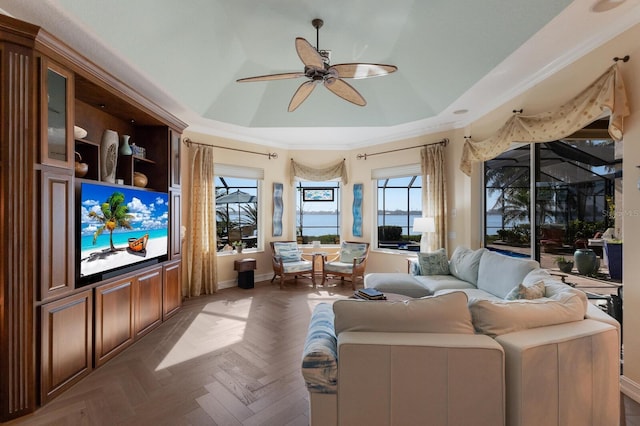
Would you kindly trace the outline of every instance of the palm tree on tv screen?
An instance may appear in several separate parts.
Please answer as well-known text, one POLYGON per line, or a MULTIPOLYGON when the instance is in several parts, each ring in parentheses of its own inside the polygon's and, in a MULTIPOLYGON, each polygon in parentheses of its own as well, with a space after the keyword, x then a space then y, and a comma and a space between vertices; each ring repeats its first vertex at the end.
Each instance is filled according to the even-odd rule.
POLYGON ((94 232, 93 244, 95 244, 98 237, 103 233, 105 229, 109 231, 110 235, 110 252, 114 252, 117 251, 113 243, 113 229, 120 228, 132 229, 129 220, 134 216, 128 213, 128 206, 124 204, 125 196, 120 192, 114 192, 100 207, 102 215, 100 215, 94 211, 89 212, 89 217, 95 218, 103 224, 94 232))

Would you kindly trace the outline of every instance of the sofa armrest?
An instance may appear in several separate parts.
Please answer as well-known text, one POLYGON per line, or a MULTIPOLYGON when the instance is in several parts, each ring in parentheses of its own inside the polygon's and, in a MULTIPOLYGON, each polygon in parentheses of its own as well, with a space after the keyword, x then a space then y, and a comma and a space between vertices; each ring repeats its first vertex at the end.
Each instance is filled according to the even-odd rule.
POLYGON ((589 319, 568 323, 519 331, 499 336, 495 340, 503 346, 506 358, 507 408, 507 423, 514 426, 525 425, 617 425, 619 418, 619 351, 617 330, 611 325, 589 319))
POLYGON ((321 303, 314 308, 310 321, 303 352, 302 363, 302 374, 309 392, 332 393, 336 393, 337 372, 338 368, 337 359, 337 342, 334 325, 334 316, 332 305, 325 303, 321 303))
POLYGON ((484 335, 460 334, 370 332, 345 332, 338 334, 339 367, 338 372, 338 423, 350 425, 371 424, 466 424, 494 426, 504 424, 504 351, 494 340, 484 335))

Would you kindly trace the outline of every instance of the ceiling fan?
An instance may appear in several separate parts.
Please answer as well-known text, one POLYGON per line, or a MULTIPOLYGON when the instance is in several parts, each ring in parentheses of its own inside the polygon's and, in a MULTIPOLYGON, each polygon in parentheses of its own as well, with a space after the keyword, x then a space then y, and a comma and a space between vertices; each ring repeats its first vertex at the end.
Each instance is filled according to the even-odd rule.
POLYGON ((305 66, 303 72, 294 72, 274 74, 237 79, 237 82, 247 82, 266 81, 304 77, 309 79, 302 83, 294 94, 288 106, 288 111, 292 113, 308 97, 316 86, 321 83, 334 94, 348 101, 360 106, 366 105, 366 101, 356 89, 342 79, 347 78, 360 79, 386 75, 396 71, 398 67, 391 65, 364 63, 347 63, 330 65, 330 51, 318 50, 319 42, 319 30, 323 24, 323 19, 314 19, 311 24, 316 28, 317 42, 314 48, 305 38, 297 37, 295 41, 295 45, 298 55, 305 66))

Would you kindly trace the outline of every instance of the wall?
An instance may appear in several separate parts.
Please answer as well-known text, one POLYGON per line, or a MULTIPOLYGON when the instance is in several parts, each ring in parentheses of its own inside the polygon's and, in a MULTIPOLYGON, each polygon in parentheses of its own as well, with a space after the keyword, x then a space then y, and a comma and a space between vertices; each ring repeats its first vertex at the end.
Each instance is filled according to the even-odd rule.
MULTIPOLYGON (((283 218, 283 236, 275 239, 282 240, 295 239, 295 193, 290 185, 289 166, 291 158, 306 165, 318 167, 325 167, 345 159, 349 175, 349 183, 343 187, 341 211, 345 213, 341 217, 342 240, 370 241, 375 232, 375 217, 376 207, 373 202, 376 189, 371 177, 371 169, 414 164, 420 161, 419 148, 372 156, 365 159, 357 159, 357 155, 364 153, 370 154, 399 148, 412 147, 446 138, 451 139, 446 151, 447 166, 448 212, 457 212, 455 217, 449 215, 450 231, 456 236, 449 243, 450 252, 458 244, 470 245, 469 210, 470 180, 458 170, 463 131, 459 130, 418 137, 349 151, 307 150, 300 151, 261 146, 187 131, 183 136, 198 142, 213 145, 232 147, 260 152, 277 152, 279 158, 270 160, 263 156, 223 149, 214 149, 214 162, 219 163, 250 166, 264 169, 265 177, 263 185, 264 196, 261 211, 262 228, 266 230, 260 249, 244 251, 241 255, 231 254, 218 255, 217 277, 220 288, 235 286, 236 273, 233 269, 233 262, 240 257, 254 257, 257 261, 256 279, 272 278, 271 256, 268 244, 271 239, 273 202, 271 196, 273 182, 282 182, 284 186, 283 202, 285 207, 283 218), (353 201, 353 183, 363 183, 363 238, 353 237, 351 208, 353 201)), ((373 250, 368 263, 368 272, 406 271, 406 254, 373 250)), ((191 177, 189 149, 185 147, 182 155, 183 185, 183 224, 189 229, 189 192, 191 177)), ((188 258, 185 251, 185 281, 186 279, 188 258)))

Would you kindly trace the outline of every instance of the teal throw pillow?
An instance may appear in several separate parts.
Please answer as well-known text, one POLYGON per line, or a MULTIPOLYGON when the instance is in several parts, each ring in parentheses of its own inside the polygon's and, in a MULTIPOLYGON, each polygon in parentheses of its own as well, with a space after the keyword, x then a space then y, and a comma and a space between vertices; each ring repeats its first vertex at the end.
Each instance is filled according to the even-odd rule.
POLYGON ((301 261, 301 254, 295 242, 275 242, 274 245, 274 250, 276 255, 282 258, 283 263, 296 262, 301 261))
POLYGON ((364 256, 367 250, 367 244, 361 243, 353 243, 343 242, 341 246, 340 257, 340 262, 352 264, 354 259, 364 256))
POLYGON ((449 275, 449 265, 446 250, 442 248, 430 253, 418 253, 418 258, 422 275, 449 275))

